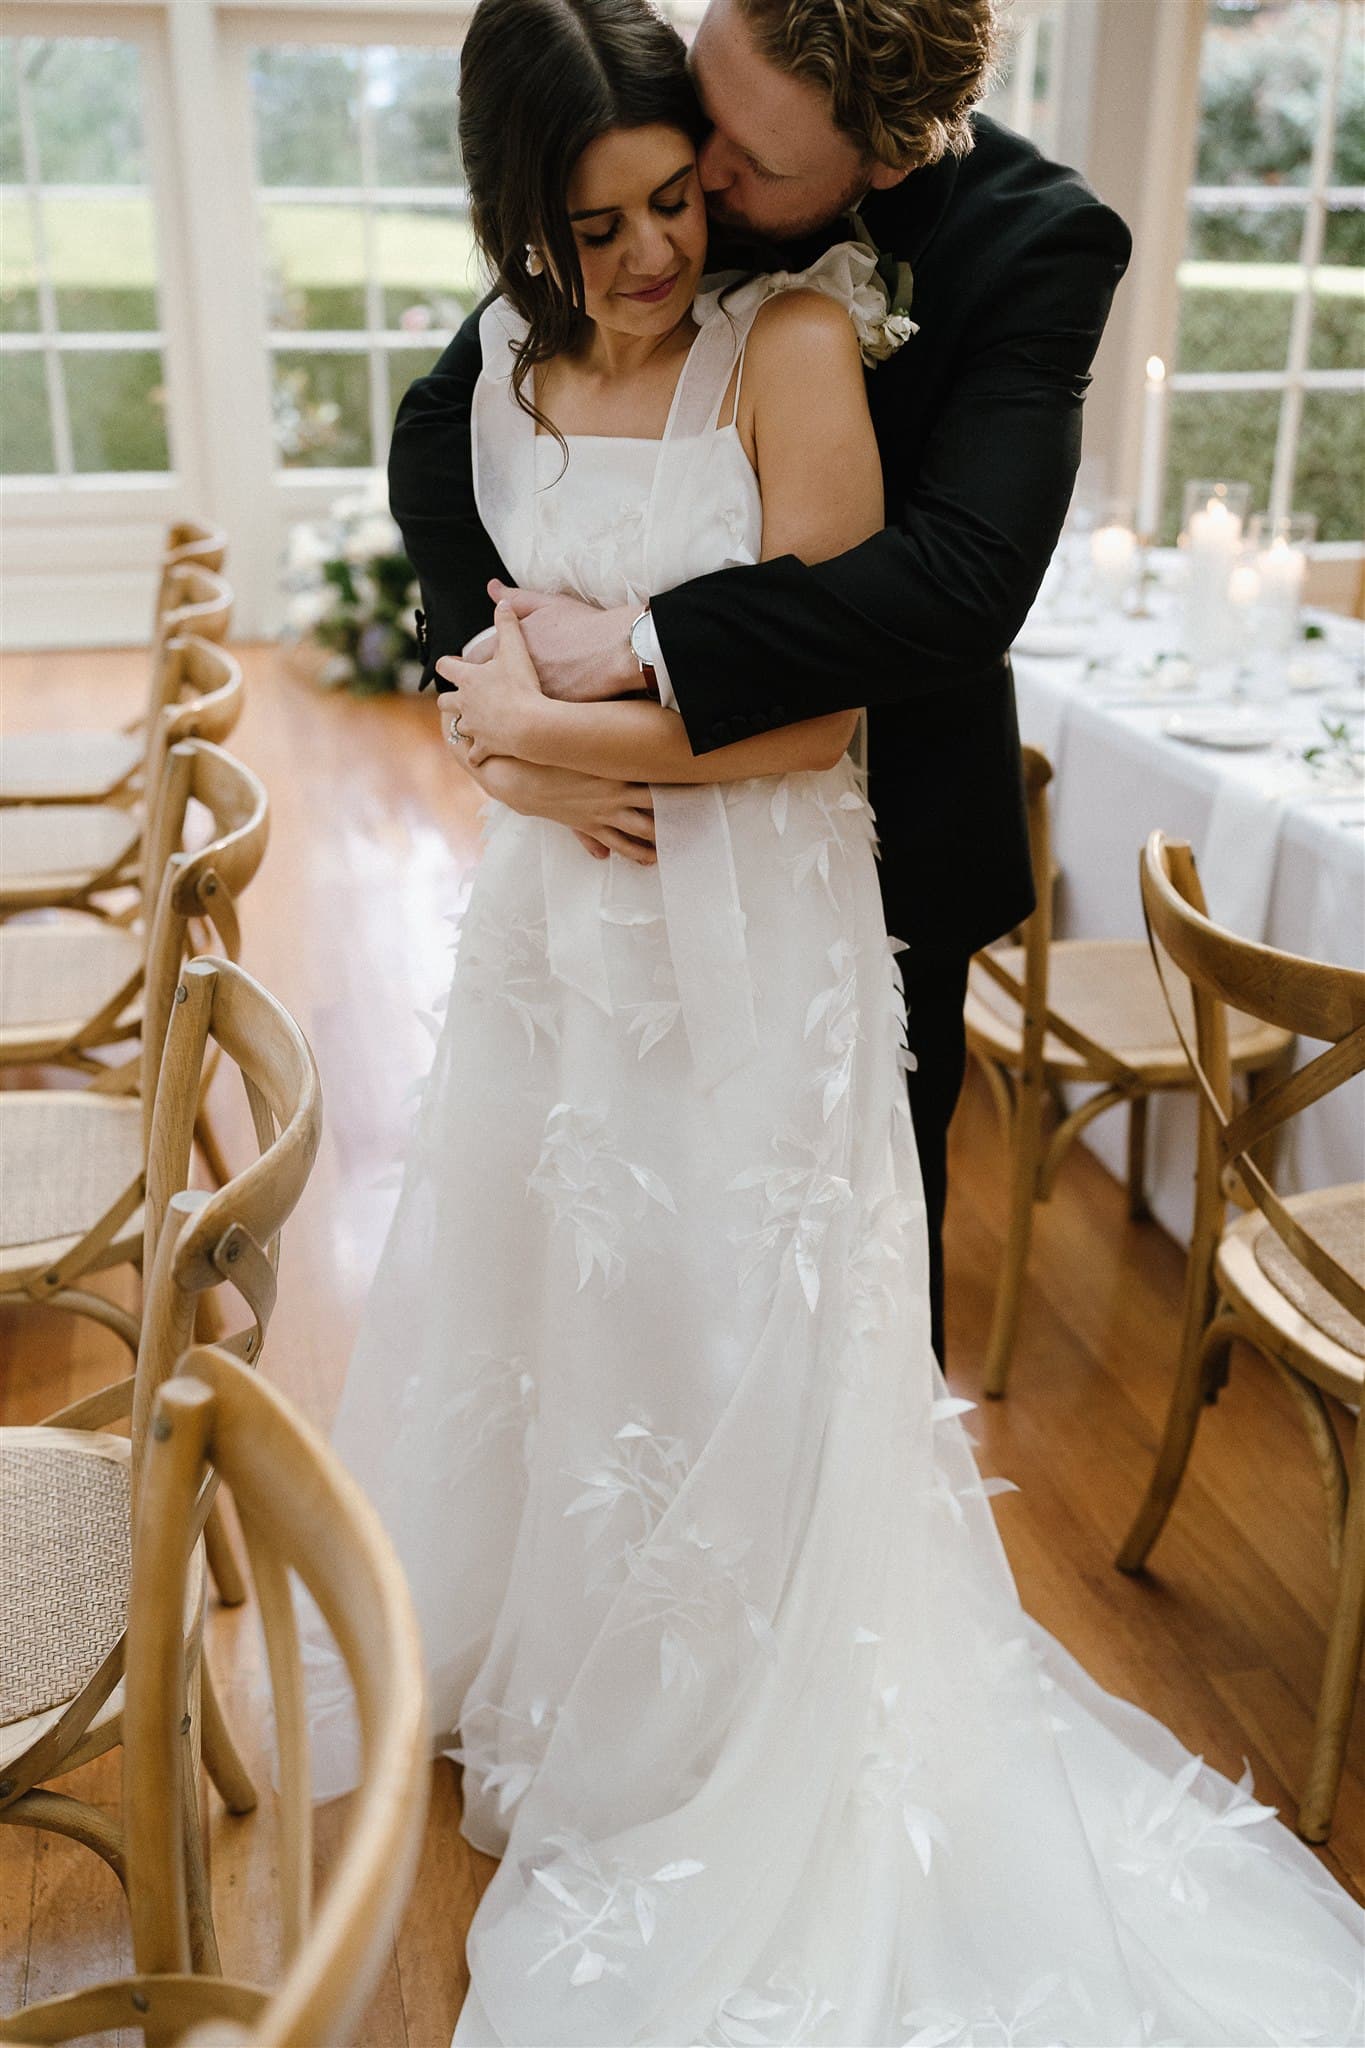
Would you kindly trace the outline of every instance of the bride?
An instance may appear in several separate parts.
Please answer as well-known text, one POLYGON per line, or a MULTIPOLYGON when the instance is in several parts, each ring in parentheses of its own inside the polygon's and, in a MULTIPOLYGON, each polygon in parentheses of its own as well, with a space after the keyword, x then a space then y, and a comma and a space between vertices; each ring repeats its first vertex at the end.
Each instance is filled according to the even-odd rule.
MULTIPOLYGON (((874 870, 874 827, 848 754, 852 713, 779 729, 694 759, 677 714, 649 700, 574 706, 542 698, 514 619, 501 612, 492 660, 449 664, 457 745, 496 789, 499 762, 553 763, 652 791, 657 860, 641 851, 649 816, 623 799, 621 856, 592 859, 570 831, 494 802, 397 1212, 348 1377, 334 1441, 381 1509, 411 1577, 430 1661, 437 1747, 463 1762, 465 1834, 503 1861, 474 1918, 458 2043, 701 2044, 1111 2044, 1347 2043, 1362 2021, 1359 1924, 1347 1897, 1265 1807, 1188 1756, 1158 1723, 1104 1695, 1022 1612, 960 1420, 930 1350, 923 1199, 904 1087, 904 1008, 874 870)), ((715 568, 790 552, 814 561, 847 549, 881 525, 881 480, 859 363, 883 308, 864 249, 845 243, 801 275, 701 280, 707 236, 681 42, 643 0, 481 0, 463 50, 462 137, 476 236, 500 290, 483 315, 473 430, 479 513, 516 581, 615 606, 715 568)), ((322 1646, 314 1651, 313 1717, 323 1794, 353 1782, 346 1717, 322 1646)))

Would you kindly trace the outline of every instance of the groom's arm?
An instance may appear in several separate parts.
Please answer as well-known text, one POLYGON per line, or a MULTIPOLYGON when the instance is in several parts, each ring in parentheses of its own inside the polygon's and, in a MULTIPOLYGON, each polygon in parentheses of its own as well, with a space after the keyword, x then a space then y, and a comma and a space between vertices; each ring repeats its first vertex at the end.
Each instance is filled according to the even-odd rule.
POLYGON ((1049 225, 993 285, 963 325, 970 346, 903 502, 887 509, 894 523, 859 547, 828 562, 806 566, 790 555, 760 565, 715 572, 652 599, 652 614, 671 688, 695 752, 703 753, 772 727, 859 705, 924 701, 992 671, 1005 656, 1037 592, 1064 520, 1079 460, 1081 411, 1090 366, 1129 250, 1128 231, 1111 211, 1094 202, 1049 225))
POLYGON ((507 573, 481 522, 474 499, 470 405, 482 362, 478 328, 480 308, 469 316, 428 375, 411 385, 399 407, 390 448, 388 473, 391 509, 421 586, 426 623, 423 684, 432 679, 437 658, 459 654, 468 641, 492 623, 493 604, 485 586, 491 577, 507 580, 507 573))

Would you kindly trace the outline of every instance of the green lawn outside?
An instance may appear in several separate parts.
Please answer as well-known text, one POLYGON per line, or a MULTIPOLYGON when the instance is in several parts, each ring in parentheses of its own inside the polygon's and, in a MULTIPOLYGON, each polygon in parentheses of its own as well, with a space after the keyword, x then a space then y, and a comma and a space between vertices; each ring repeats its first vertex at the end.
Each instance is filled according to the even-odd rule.
MULTIPOLYGON (((360 208, 273 201, 261 209, 262 246, 270 268, 271 322, 299 334, 299 348, 277 355, 277 374, 302 387, 309 405, 339 409, 334 429, 296 463, 350 464, 370 461, 367 356, 308 350, 308 332, 365 328, 365 219, 360 208)), ((91 201, 45 200, 45 221, 61 325, 68 332, 144 331, 157 328, 154 228, 149 200, 112 197, 91 201)), ((1286 359, 1293 300, 1302 272, 1294 261, 1255 262, 1230 249, 1233 260, 1190 259, 1180 266, 1181 319, 1176 368, 1189 371, 1279 369, 1286 359)), ((391 406, 435 353, 421 341, 421 319, 437 330, 456 324, 481 290, 468 222, 438 210, 378 208, 372 218, 387 329, 408 329, 409 343, 390 363, 391 406)), ((157 468, 166 460, 159 373, 154 356, 124 351, 105 359, 66 357, 80 467, 157 468)), ((1200 474, 1246 477, 1256 505, 1265 503, 1278 409, 1276 394, 1179 394, 1173 401, 1165 535, 1173 540, 1183 479, 1200 474)), ((1322 539, 1353 539, 1362 534, 1362 475, 1365 471, 1365 396, 1350 392, 1308 395, 1294 505, 1317 515, 1322 539)), ((1318 270, 1310 360, 1313 367, 1361 371, 1365 390, 1365 267, 1337 261, 1318 270)), ((42 377, 36 359, 8 358, 0 392, 0 466, 6 473, 51 471, 52 460, 42 377)), ((9 199, 0 205, 0 331, 35 331, 39 320, 27 204, 9 199)))

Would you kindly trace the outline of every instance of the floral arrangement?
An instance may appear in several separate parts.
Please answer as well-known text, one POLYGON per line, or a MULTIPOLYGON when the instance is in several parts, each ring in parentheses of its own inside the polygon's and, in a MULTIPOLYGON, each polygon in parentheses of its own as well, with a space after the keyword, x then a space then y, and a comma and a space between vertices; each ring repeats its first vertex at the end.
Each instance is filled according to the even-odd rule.
POLYGON ((423 671, 415 614, 421 595, 397 527, 388 511, 383 476, 377 475, 363 490, 338 498, 323 521, 292 527, 282 577, 286 597, 284 638, 293 644, 311 641, 328 652, 315 678, 322 688, 346 688, 359 695, 416 691, 423 671))

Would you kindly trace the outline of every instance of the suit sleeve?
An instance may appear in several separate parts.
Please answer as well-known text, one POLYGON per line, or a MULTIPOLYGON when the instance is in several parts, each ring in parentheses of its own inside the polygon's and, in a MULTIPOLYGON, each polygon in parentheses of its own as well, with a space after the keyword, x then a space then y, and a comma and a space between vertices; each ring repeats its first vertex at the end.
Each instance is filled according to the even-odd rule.
MULTIPOLYGON (((966 351, 916 468, 885 530, 843 556, 809 567, 792 556, 709 574, 653 599, 652 610, 674 693, 695 753, 702 753, 772 727, 864 704, 922 702, 997 671, 1036 595, 1066 514, 1080 455, 1081 410, 1094 354, 1131 246, 1128 231, 1113 212, 1093 201, 1048 226, 994 275, 963 322, 966 351)), ((896 478, 895 449, 883 451, 888 476, 896 478)))
POLYGON ((458 653, 468 640, 492 623, 493 606, 485 588, 489 577, 510 578, 480 520, 474 498, 470 407, 482 360, 478 331, 479 309, 470 315, 429 374, 413 383, 400 403, 390 448, 388 470, 390 506, 421 587, 425 617, 423 688, 433 678, 436 659, 458 653))

